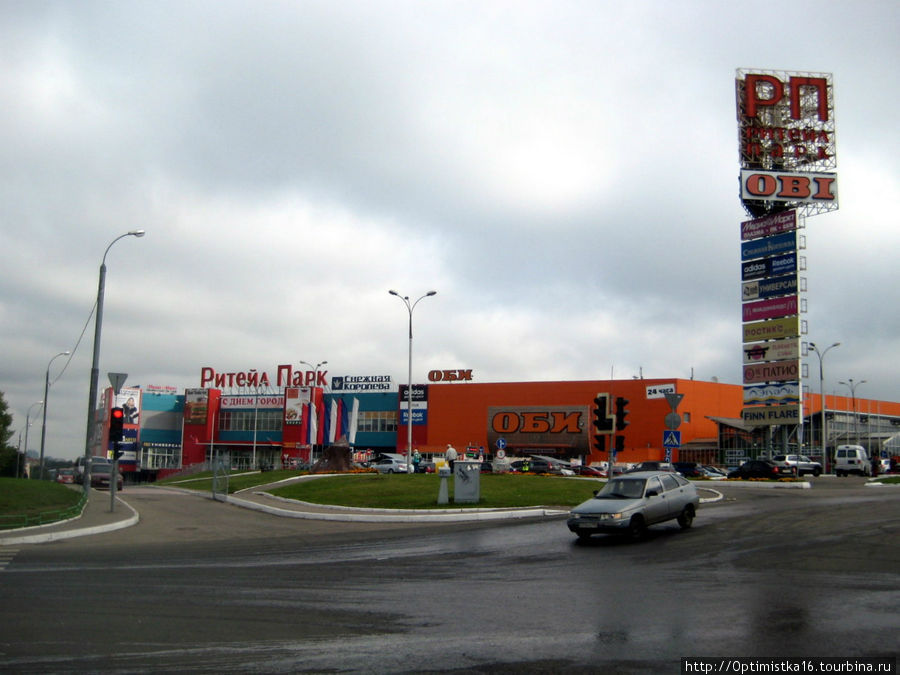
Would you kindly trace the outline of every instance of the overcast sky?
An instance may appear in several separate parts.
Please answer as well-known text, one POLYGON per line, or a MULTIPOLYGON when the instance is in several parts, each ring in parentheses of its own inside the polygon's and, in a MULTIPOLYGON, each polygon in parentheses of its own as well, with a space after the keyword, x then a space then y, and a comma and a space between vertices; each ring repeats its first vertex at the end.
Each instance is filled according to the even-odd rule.
MULTIPOLYGON (((413 380, 424 383, 429 369, 471 369, 476 382, 689 377, 738 384, 741 380, 740 221, 748 219, 740 204, 734 81, 736 68, 833 73, 840 209, 807 220, 808 338, 821 344, 843 343, 825 358, 826 392, 849 393, 838 381, 854 378, 858 396, 900 401, 900 276, 898 98, 900 7, 895 0, 754 2, 689 1, 341 2, 121 2, 2 0, 0 4, 0 244, 5 256, 0 288, 0 387, 21 430, 30 404, 42 399, 47 364, 59 351, 76 350, 52 363, 46 454, 63 458, 83 454, 98 272, 106 246, 124 231, 145 229, 146 237, 122 239, 109 251, 100 368, 101 387, 108 372, 127 372, 129 384, 197 387, 205 365, 219 372, 264 371, 274 377, 278 365, 326 361, 331 375, 389 374, 406 382, 408 313, 389 288, 414 298, 435 289, 415 310, 413 380)), ((40 419, 30 430, 29 448, 39 448, 40 419)), ((818 362, 812 357, 813 391, 818 392, 818 362)))

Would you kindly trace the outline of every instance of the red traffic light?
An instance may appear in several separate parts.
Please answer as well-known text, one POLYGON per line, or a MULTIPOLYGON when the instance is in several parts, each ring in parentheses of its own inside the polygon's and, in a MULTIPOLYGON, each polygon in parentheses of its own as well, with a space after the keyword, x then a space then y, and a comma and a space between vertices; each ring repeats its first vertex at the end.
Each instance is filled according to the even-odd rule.
POLYGON ((117 443, 123 441, 123 434, 124 412, 122 407, 113 407, 110 412, 109 431, 109 441, 117 443))

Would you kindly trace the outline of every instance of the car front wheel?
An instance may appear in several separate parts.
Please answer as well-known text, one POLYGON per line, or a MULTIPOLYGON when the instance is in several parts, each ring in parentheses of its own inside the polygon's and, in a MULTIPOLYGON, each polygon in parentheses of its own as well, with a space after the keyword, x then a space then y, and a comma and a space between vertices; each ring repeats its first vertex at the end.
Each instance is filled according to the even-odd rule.
POLYGON ((631 518, 628 530, 628 536, 632 539, 642 539, 646 532, 646 524, 642 516, 636 515, 631 518))

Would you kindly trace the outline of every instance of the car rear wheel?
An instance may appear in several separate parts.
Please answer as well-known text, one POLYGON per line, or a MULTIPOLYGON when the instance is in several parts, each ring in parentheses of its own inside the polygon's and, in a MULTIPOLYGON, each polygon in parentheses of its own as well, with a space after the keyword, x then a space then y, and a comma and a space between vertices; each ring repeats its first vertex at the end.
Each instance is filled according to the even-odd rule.
POLYGON ((692 506, 688 504, 683 510, 676 520, 682 529, 688 529, 691 527, 694 517, 694 510, 692 506))

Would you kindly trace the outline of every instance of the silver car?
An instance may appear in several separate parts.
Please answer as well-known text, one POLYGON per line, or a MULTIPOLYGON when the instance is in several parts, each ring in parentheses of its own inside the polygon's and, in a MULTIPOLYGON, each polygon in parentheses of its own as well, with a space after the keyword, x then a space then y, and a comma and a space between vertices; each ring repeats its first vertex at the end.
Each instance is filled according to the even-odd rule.
POLYGON ((376 461, 371 463, 370 466, 380 473, 407 473, 407 466, 405 458, 401 455, 387 454, 376 461))
POLYGON ((567 520, 568 528, 581 539, 585 539, 596 533, 624 534, 638 539, 649 525, 675 519, 684 530, 690 527, 699 505, 699 499, 695 486, 682 476, 669 472, 636 472, 622 475, 611 480, 589 500, 572 509, 567 520))

